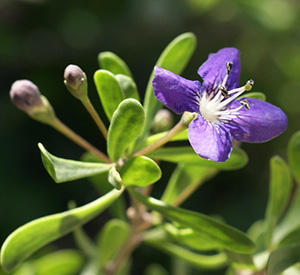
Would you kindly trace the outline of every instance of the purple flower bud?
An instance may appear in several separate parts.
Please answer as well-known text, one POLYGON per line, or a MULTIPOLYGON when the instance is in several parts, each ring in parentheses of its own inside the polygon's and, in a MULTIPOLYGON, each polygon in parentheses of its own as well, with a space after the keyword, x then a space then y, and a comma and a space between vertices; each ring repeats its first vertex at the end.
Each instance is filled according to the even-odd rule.
POLYGON ((43 103, 40 92, 37 86, 32 82, 28 80, 17 80, 12 84, 10 92, 10 96, 13 103, 18 108, 27 113, 31 113, 37 106, 39 108, 43 106, 43 103))
POLYGON ((74 96, 79 99, 83 99, 83 98, 87 97, 87 80, 86 75, 82 70, 81 68, 76 65, 68 65, 65 70, 64 73, 64 82, 67 88, 73 96, 74 96))

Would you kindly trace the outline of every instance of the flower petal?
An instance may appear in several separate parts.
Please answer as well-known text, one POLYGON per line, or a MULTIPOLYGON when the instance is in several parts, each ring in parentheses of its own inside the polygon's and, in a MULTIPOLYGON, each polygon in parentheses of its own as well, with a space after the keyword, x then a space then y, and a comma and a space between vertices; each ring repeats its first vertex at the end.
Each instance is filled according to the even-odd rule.
POLYGON ((225 161, 229 158, 232 148, 231 140, 231 136, 228 130, 221 124, 216 124, 207 122, 200 114, 189 124, 188 133, 188 137, 191 144, 195 152, 200 156, 204 158, 212 160, 217 162, 221 162, 225 161))
MULTIPOLYGON (((236 124, 240 127, 240 130, 231 130, 231 133, 234 138, 239 141, 254 142, 265 142, 279 135, 286 129, 287 125, 287 117, 283 111, 279 108, 267 102, 262 101, 257 99, 247 98, 243 98, 248 101, 250 108, 249 110, 245 107, 238 111, 238 116, 231 121, 236 124)), ((241 105, 236 100, 229 108, 235 108, 241 105)))
POLYGON ((229 90, 239 87, 240 73, 241 67, 240 69, 239 51, 235 48, 223 48, 216 53, 210 54, 207 60, 202 64, 198 70, 198 74, 201 76, 204 81, 204 86, 208 88, 217 85, 221 84, 226 75, 227 71, 226 62, 232 62, 233 64, 232 68, 225 86, 229 90))
POLYGON ((153 83, 152 81, 155 96, 165 105, 177 113, 183 113, 184 111, 195 112, 199 112, 198 105, 198 93, 201 87, 201 83, 198 81, 194 81, 188 80, 180 76, 169 71, 156 66, 155 69, 153 83))

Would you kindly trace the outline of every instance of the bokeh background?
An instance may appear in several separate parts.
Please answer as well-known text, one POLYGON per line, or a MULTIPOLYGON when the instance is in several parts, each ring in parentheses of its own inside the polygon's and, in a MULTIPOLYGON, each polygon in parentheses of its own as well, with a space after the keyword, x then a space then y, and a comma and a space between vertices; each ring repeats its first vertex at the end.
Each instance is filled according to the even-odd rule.
MULTIPOLYGON (((132 71, 142 97, 150 74, 157 58, 166 45, 176 36, 187 31, 194 32, 198 39, 197 49, 183 75, 190 79, 198 79, 197 70, 209 53, 227 46, 240 48, 242 67, 241 82, 252 78, 256 81, 254 91, 265 92, 268 100, 282 108, 289 117, 288 129, 283 135, 266 144, 243 144, 243 148, 249 153, 250 162, 244 169, 233 172, 224 172, 203 186, 183 205, 204 213, 221 215, 228 223, 245 231, 254 221, 263 218, 267 199, 270 157, 277 154, 286 159, 286 145, 291 134, 300 128, 299 118, 300 112, 300 2, 296 0, 144 0, 90 0, 80 1, 30 0, 24 1, 0 0, 0 151, 0 244, 7 235, 19 226, 35 218, 65 210, 69 200, 75 200, 80 206, 98 196, 88 181, 84 180, 58 185, 54 184, 42 166, 37 145, 41 141, 51 153, 66 158, 79 159, 83 150, 50 128, 33 121, 11 104, 8 94, 12 82, 18 79, 29 79, 35 82, 54 107, 58 116, 68 125, 98 147, 105 151, 105 145, 101 136, 80 103, 67 92, 63 84, 63 70, 69 64, 76 64, 82 67, 89 77, 90 96, 103 118, 101 106, 92 79, 94 71, 98 69, 97 54, 102 51, 113 51, 124 59, 132 71)), ((133 274, 140 274, 145 266, 151 262, 160 262, 171 271, 172 260, 153 249, 141 247, 135 257, 133 274)), ((174 166, 163 163, 164 176, 154 191, 159 194, 174 166)), ((104 216, 86 226, 92 237, 108 217, 104 216)), ((56 243, 62 247, 71 247, 75 244, 69 236, 56 243)), ((198 270, 190 269, 191 274, 200 274, 198 270)))

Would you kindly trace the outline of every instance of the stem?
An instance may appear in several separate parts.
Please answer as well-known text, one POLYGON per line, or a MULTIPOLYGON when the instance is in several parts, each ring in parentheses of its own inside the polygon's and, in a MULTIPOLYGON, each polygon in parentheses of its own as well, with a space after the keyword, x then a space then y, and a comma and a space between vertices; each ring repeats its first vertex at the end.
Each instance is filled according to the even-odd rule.
POLYGON ((129 237, 127 241, 124 245, 120 250, 116 257, 104 268, 104 275, 115 275, 132 253, 139 245, 143 240, 143 232, 152 226, 151 216, 146 212, 147 210, 145 206, 138 201, 132 196, 130 195, 132 203, 132 207, 129 208, 128 215, 131 221, 131 232, 129 237))
POLYGON ((167 133, 167 134, 160 139, 146 147, 135 153, 134 152, 134 156, 137 156, 146 155, 159 148, 169 141, 175 136, 187 128, 182 119, 167 133))
POLYGON ((56 118, 52 121, 50 125, 58 131, 64 135, 83 148, 88 151, 92 153, 98 157, 102 160, 107 163, 111 163, 111 160, 104 154, 95 147, 88 142, 68 127, 57 118, 55 117, 56 118))
POLYGON ((107 139, 107 130, 103 122, 92 104, 89 98, 84 99, 86 100, 81 100, 81 101, 86 109, 89 113, 98 127, 105 139, 106 141, 107 139))

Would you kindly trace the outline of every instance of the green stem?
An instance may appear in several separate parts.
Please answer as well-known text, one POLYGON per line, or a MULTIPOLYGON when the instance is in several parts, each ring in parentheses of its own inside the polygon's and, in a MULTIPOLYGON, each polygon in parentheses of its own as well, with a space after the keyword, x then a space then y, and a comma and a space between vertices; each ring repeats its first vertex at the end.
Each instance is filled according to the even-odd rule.
POLYGON ((107 130, 103 122, 92 104, 89 98, 84 99, 86 100, 81 100, 82 103, 91 116, 101 132, 105 139, 106 141, 107 139, 107 130))
POLYGON ((186 127, 181 119, 167 134, 155 142, 146 147, 135 153, 134 152, 134 156, 137 156, 146 155, 159 148, 165 144, 169 141, 175 136, 186 129, 186 127))
POLYGON ((63 123, 56 117, 48 124, 64 135, 83 148, 88 151, 95 155, 105 162, 107 163, 111 163, 111 160, 103 153, 80 136, 77 134, 63 123))

